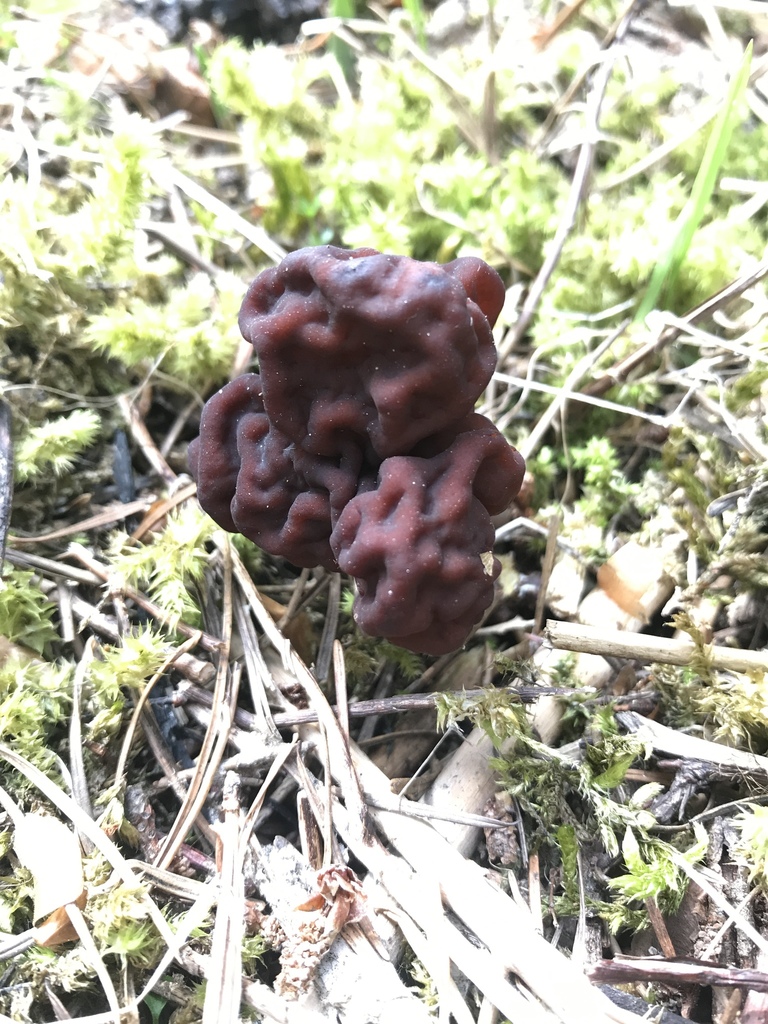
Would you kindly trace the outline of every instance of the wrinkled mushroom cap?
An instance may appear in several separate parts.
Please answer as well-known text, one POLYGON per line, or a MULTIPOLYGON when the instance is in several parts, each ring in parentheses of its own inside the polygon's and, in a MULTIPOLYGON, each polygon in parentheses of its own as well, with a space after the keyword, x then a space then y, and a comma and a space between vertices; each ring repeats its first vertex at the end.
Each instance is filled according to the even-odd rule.
POLYGON ((240 329, 258 355, 266 405, 275 426, 304 449, 320 456, 335 456, 346 437, 365 438, 377 458, 408 452, 413 445, 470 413, 494 371, 496 356, 489 320, 478 299, 497 315, 505 293, 498 275, 479 260, 465 259, 443 266, 363 249, 350 251, 322 245, 293 252, 276 267, 258 276, 249 289, 240 312, 240 329))
POLYGON ((319 565, 351 573, 357 584, 355 619, 363 630, 423 653, 440 654, 460 647, 491 602, 499 564, 492 558, 493 532, 490 516, 503 510, 521 487, 524 461, 488 420, 473 413, 474 404, 492 375, 496 357, 491 330, 505 297, 500 277, 480 260, 464 257, 444 266, 362 249, 347 251, 328 245, 296 251, 252 282, 241 309, 240 328, 259 358, 259 374, 244 374, 220 390, 204 407, 199 438, 190 446, 190 464, 203 508, 226 529, 241 532, 269 552, 301 566, 319 565))

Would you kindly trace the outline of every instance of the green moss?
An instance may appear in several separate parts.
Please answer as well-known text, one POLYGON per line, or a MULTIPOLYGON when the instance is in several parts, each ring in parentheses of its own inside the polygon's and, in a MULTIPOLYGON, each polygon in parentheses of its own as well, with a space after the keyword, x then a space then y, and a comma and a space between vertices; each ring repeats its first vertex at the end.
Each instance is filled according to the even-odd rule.
POLYGON ((0 739, 44 771, 50 770, 55 762, 55 752, 60 746, 49 747, 50 740, 60 723, 68 716, 71 704, 71 666, 65 663, 61 664, 31 661, 12 655, 0 666, 0 739))
POLYGON ((16 480, 22 483, 45 476, 49 472, 56 476, 60 476, 71 471, 80 452, 93 443, 99 433, 101 425, 100 417, 90 409, 78 409, 66 416, 46 421, 40 425, 29 428, 16 445, 14 465, 16 480))
POLYGON ((729 382, 724 394, 726 406, 730 412, 739 415, 747 412, 749 404, 762 395, 765 391, 764 385, 768 379, 768 366, 764 363, 747 370, 729 382))
POLYGON ((91 663, 88 676, 89 682, 100 700, 110 703, 117 700, 123 687, 133 690, 141 689, 143 685, 161 666, 167 657, 167 640, 149 626, 123 637, 120 646, 108 646, 100 649, 99 657, 91 663))
POLYGON ((737 820, 740 831, 740 839, 733 849, 733 853, 740 863, 744 864, 749 871, 750 880, 756 881, 764 891, 768 888, 768 808, 757 804, 751 804, 737 820))
POLYGON ((34 946, 13 963, 8 985, 0 995, 0 1004, 12 1020, 34 1024, 41 1019, 40 1006, 49 1005, 47 992, 50 988, 61 993, 84 992, 95 987, 91 959, 79 942, 73 948, 56 950, 34 946))
POLYGON ((442 693, 436 695, 437 723, 439 729, 445 728, 464 718, 484 730, 498 750, 505 741, 513 737, 521 738, 528 735, 529 729, 525 708, 515 695, 506 692, 488 689, 479 697, 467 698, 459 693, 442 693))
POLYGON ((121 361, 128 367, 141 369, 142 373, 159 369, 168 377, 204 392, 229 372, 239 343, 237 316, 245 289, 239 279, 227 275, 219 277, 214 285, 207 276, 199 275, 182 287, 171 288, 161 301, 150 303, 136 297, 130 297, 103 314, 92 319, 85 332, 85 338, 93 348, 121 361))
MULTIPOLYGON (((648 150, 664 141, 661 127, 671 101, 679 94, 680 86, 679 76, 671 70, 643 75, 633 68, 631 72, 621 61, 615 66, 608 88, 601 119, 601 129, 622 152, 627 144, 641 139, 648 150)), ((616 156, 612 155, 611 171, 615 174, 619 169, 616 156)))
POLYGON ((58 633, 52 619, 57 607, 46 598, 35 584, 34 574, 15 568, 5 571, 0 583, 0 635, 13 642, 17 642, 41 655, 49 644, 58 639, 58 633))
POLYGON ((117 533, 113 538, 110 550, 114 585, 136 587, 145 591, 149 597, 158 603, 171 622, 182 619, 193 626, 201 619, 198 603, 190 591, 190 587, 201 581, 209 563, 209 556, 205 546, 217 526, 195 503, 189 502, 169 515, 165 529, 148 544, 131 545, 124 533, 117 533))
POLYGON ((585 519, 604 526, 640 491, 639 485, 628 482, 620 469, 620 463, 616 452, 609 439, 602 437, 592 437, 585 445, 571 448, 571 457, 575 468, 582 470, 584 477, 581 497, 577 505, 585 519))

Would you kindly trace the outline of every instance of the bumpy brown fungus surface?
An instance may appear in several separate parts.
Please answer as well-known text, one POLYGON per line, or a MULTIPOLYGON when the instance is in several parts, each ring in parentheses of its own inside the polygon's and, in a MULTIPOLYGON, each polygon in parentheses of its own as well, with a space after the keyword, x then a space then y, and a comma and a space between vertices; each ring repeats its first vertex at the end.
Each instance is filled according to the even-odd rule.
POLYGON ((295 251, 278 266, 259 275, 249 289, 240 314, 240 330, 258 354, 260 374, 245 374, 220 390, 204 407, 199 438, 190 447, 190 464, 203 508, 225 529, 241 532, 266 550, 301 566, 321 565, 351 573, 357 583, 356 620, 363 630, 419 652, 438 654, 460 647, 490 604, 499 566, 491 554, 494 533, 489 516, 503 510, 521 487, 523 459, 487 419, 471 411, 491 376, 496 358, 491 329, 504 301, 504 288, 497 274, 479 259, 463 258, 443 266, 361 249, 350 251, 324 246, 295 251))
POLYGON ((479 302, 497 316, 505 293, 498 275, 479 259, 467 258, 442 266, 364 249, 349 251, 327 245, 295 251, 274 268, 259 275, 247 293, 240 314, 240 329, 258 354, 266 407, 275 426, 306 451, 335 458, 349 441, 367 440, 371 459, 407 453, 414 444, 469 414, 495 369, 496 357, 490 322, 479 302))
POLYGON ((282 556, 299 566, 337 568, 329 543, 331 520, 328 491, 311 486, 294 465, 291 442, 272 426, 263 406, 261 381, 258 374, 249 373, 239 377, 224 387, 206 403, 201 418, 200 435, 189 447, 189 464, 198 484, 199 500, 205 511, 225 529, 243 534, 271 554, 282 556))
POLYGON ((358 591, 354 617, 361 629, 423 653, 440 654, 460 647, 491 602, 500 564, 490 555, 495 536, 487 508, 503 509, 508 504, 509 482, 517 479, 520 458, 488 420, 478 414, 469 418, 451 444, 432 457, 394 456, 382 462, 376 488, 349 501, 330 538, 341 569, 355 577, 358 591))

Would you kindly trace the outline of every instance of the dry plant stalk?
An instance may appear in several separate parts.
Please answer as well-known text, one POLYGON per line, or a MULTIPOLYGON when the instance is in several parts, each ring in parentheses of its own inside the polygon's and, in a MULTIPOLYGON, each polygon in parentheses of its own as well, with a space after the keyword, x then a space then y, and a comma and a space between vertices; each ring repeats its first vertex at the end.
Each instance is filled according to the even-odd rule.
MULTIPOLYGON (((611 630, 585 625, 547 620, 544 635, 552 646, 557 649, 594 654, 603 656, 676 665, 689 665, 697 650, 693 643, 642 634, 629 634, 621 630, 611 630)), ((713 669, 737 672, 768 671, 768 652, 739 650, 708 645, 705 650, 713 669)))

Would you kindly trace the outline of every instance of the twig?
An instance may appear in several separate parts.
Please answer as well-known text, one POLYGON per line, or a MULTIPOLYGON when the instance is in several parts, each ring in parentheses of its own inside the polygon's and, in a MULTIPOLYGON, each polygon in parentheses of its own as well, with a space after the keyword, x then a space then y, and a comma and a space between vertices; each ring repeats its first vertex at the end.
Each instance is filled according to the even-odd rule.
MULTIPOLYGON (((187 637, 199 636, 200 646, 212 652, 220 651, 223 645, 223 641, 170 616, 156 603, 133 587, 113 587, 112 592, 132 601, 163 625, 187 637)), ((71 544, 67 553, 76 558, 89 569, 104 583, 110 583, 108 568, 96 559, 81 544, 71 544)))
POLYGON ((654 897, 648 897, 645 901, 646 909, 652 926, 661 949, 665 956, 669 958, 676 958, 676 952, 671 938, 662 914, 654 897))
POLYGON ((562 524, 561 515, 558 511, 552 515, 549 520, 547 541, 541 571, 541 580, 536 602, 533 631, 536 635, 540 633, 544 615, 548 588, 557 552, 557 539, 562 524))
MULTIPOLYGON (((372 699, 349 704, 348 711, 350 718, 365 717, 372 714, 378 715, 403 713, 433 708, 441 694, 427 693, 425 694, 399 695, 386 698, 372 699)), ((546 695, 572 695, 573 689, 553 687, 506 687, 493 691, 500 694, 506 693, 526 704, 546 695)), ((278 712, 273 715, 274 724, 281 730, 318 721, 318 712, 313 709, 278 712)), ((188 701, 211 707, 212 700, 210 692, 191 684, 181 684, 176 691, 174 702, 182 705, 188 701)), ((260 721, 260 717, 239 707, 235 716, 234 724, 244 729, 253 729, 260 721)), ((461 698, 470 700, 487 696, 487 689, 461 690, 461 698)), ((336 715, 339 709, 332 705, 332 710, 336 715)))
POLYGON ((167 457, 192 414, 200 407, 201 401, 200 396, 194 395, 179 412, 170 428, 166 434, 160 446, 160 451, 163 457, 167 457))
POLYGON ((200 253, 193 250, 185 244, 174 230, 172 225, 151 221, 138 221, 136 225, 137 229, 143 230, 146 234, 155 238, 168 250, 194 268, 205 273, 213 280, 222 274, 222 269, 203 257, 200 253))
POLYGON ((576 392, 568 391, 564 388, 546 384, 542 382, 527 380, 498 371, 493 374, 493 380, 546 394, 550 394, 558 398, 570 400, 639 418, 659 426, 668 427, 672 424, 673 420, 670 416, 663 416, 647 413, 642 410, 592 396, 586 388, 584 392, 576 392))
POLYGON ((552 40, 577 14, 588 0, 572 0, 571 3, 565 5, 558 13, 550 25, 537 34, 536 39, 537 46, 540 50, 544 50, 552 40))
MULTIPOLYGON (((543 150, 545 141, 552 126, 563 111, 571 102, 590 73, 592 64, 576 75, 566 90, 552 106, 536 136, 533 148, 535 153, 541 154, 543 150)), ((625 18, 630 12, 638 0, 630 0, 618 16, 600 44, 600 50, 604 51, 613 44, 618 32, 623 26, 625 18)))
POLYGON ((367 797, 368 806, 375 809, 386 810, 409 817, 433 821, 442 821, 476 828, 491 829, 503 829, 516 828, 516 824, 484 815, 474 814, 458 810, 448 810, 403 798, 399 795, 386 802, 373 797, 367 797))
MULTIPOLYGON (((73 596, 72 603, 72 609, 74 613, 81 621, 81 628, 89 627, 95 632, 114 643, 119 643, 121 639, 121 634, 115 619, 103 613, 80 597, 73 596)), ((187 653, 174 658, 174 668, 193 684, 202 686, 209 683, 215 674, 215 669, 213 665, 187 653)), ((164 649, 171 651, 173 647, 169 645, 164 649)))
POLYGON ((147 511, 141 522, 131 535, 131 540, 136 541, 140 540, 168 515, 168 513, 189 499, 195 496, 197 489, 197 484, 193 482, 181 487, 172 494, 158 501, 154 501, 147 511))
POLYGON ((290 598, 283 614, 277 623, 279 629, 284 630, 296 613, 303 598, 304 593, 311 571, 307 568, 302 568, 300 575, 293 586, 290 598))
POLYGON ((160 453, 143 420, 140 415, 134 402, 127 395, 120 395, 117 399, 118 406, 124 417, 134 441, 140 448, 151 467, 165 483, 172 485, 176 483, 177 476, 160 453))
POLYGON ((43 577, 52 577, 82 584, 88 586, 98 586, 102 582, 102 578, 93 574, 62 562, 58 562, 44 557, 17 551, 13 548, 9 548, 6 552, 6 560, 14 565, 37 570, 43 577))
POLYGON ((636 982, 650 982, 678 986, 682 984, 693 984, 705 986, 739 986, 762 992, 768 992, 768 973, 756 970, 722 967, 715 964, 682 959, 636 958, 621 956, 611 960, 603 960, 587 968, 587 975, 594 983, 629 984, 636 982))
MULTIPOLYGON (((604 657, 611 657, 686 666, 699 650, 693 643, 642 634, 629 634, 620 630, 605 629, 578 624, 548 620, 545 627, 545 637, 555 649, 602 655, 604 657)), ((703 650, 713 669, 737 672, 768 671, 768 651, 745 651, 707 645, 703 650)))

